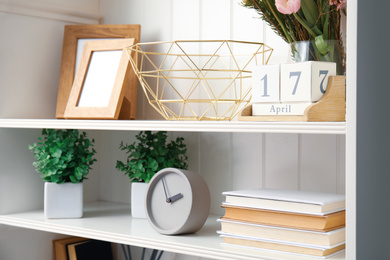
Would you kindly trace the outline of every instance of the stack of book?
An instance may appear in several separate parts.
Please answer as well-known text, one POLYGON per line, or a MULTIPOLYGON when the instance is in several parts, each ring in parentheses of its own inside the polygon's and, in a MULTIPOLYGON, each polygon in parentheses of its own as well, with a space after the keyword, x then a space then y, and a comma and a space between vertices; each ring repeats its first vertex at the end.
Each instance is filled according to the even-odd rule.
POLYGON ((312 192, 268 189, 247 190, 223 192, 226 199, 222 206, 225 210, 225 216, 219 219, 222 228, 218 232, 222 238, 224 244, 246 247, 280 251, 296 254, 301 254, 326 258, 345 250, 345 195, 312 192))

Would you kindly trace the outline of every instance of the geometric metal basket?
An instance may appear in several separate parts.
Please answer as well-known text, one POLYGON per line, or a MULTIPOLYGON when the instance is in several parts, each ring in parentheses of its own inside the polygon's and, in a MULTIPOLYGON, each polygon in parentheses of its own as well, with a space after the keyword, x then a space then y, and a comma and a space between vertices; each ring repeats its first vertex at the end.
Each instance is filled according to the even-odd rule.
POLYGON ((138 78, 149 103, 167 120, 231 120, 251 99, 251 85, 252 69, 257 65, 267 64, 273 49, 262 43, 227 40, 208 40, 204 41, 194 40, 183 40, 183 41, 139 43, 127 48, 131 65, 138 78))

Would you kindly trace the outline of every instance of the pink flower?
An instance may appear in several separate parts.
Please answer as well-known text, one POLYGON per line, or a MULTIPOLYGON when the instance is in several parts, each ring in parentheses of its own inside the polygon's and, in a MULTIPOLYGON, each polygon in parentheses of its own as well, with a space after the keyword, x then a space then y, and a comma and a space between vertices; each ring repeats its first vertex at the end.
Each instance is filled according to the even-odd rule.
POLYGON ((301 0, 275 0, 275 4, 279 12, 285 14, 290 14, 298 12, 301 6, 301 0))
POLYGON ((348 0, 329 0, 329 5, 337 5, 337 10, 339 10, 343 8, 345 8, 347 1, 348 0))

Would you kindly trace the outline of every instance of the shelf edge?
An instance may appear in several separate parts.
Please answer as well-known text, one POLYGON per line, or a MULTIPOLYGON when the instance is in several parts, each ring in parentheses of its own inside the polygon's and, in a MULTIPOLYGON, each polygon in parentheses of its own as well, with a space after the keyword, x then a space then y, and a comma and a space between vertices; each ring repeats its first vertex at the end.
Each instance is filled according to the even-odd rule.
POLYGON ((0 128, 22 128, 33 129, 50 128, 61 129, 65 128, 70 129, 101 130, 139 131, 143 130, 160 131, 195 132, 229 132, 266 133, 285 133, 318 134, 346 134, 346 122, 253 122, 231 121, 175 121, 153 120, 131 120, 127 121, 109 120, 69 120, 47 119, 0 119, 0 128))

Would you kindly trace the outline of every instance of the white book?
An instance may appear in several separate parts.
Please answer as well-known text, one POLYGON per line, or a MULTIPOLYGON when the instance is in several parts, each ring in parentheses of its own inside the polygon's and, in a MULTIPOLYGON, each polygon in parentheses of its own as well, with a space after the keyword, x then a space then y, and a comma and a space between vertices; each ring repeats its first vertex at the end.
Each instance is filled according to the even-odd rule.
POLYGON ((306 214, 324 215, 343 210, 345 209, 345 195, 329 193, 312 192, 292 190, 268 189, 253 189, 251 190, 227 191, 222 193, 226 198, 224 204, 233 206, 257 208, 262 209, 282 211, 292 212, 306 214))
POLYGON ((335 252, 335 253, 324 256, 317 256, 305 255, 300 253, 296 253, 280 251, 276 250, 246 246, 239 245, 222 242, 221 243, 222 247, 226 248, 230 250, 234 250, 243 252, 247 252, 253 254, 260 253, 265 253, 276 254, 274 253, 289 255, 294 256, 294 259, 304 260, 321 259, 326 259, 331 258, 341 253, 345 252, 345 250, 346 249, 335 252), (300 258, 295 258, 295 257, 299 257, 300 258))
POLYGON ((221 224, 221 231, 217 233, 224 233, 241 236, 249 237, 255 239, 264 239, 277 242, 280 241, 298 243, 309 245, 314 245, 327 247, 337 245, 345 242, 345 228, 341 228, 326 232, 304 230, 298 229, 264 225, 225 219, 220 219, 216 220, 221 224))
POLYGON ((300 243, 296 243, 263 239, 241 236, 220 232, 219 232, 222 239, 223 243, 254 248, 279 251, 284 252, 314 256, 319 257, 328 257, 334 254, 345 250, 345 242, 341 243, 331 246, 320 246, 300 243))

